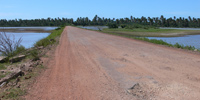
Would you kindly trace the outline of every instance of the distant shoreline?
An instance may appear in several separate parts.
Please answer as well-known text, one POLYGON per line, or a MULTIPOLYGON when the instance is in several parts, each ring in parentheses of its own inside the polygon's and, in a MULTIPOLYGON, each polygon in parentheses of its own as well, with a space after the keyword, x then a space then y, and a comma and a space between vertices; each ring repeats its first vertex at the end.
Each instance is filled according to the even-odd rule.
POLYGON ((52 31, 39 30, 40 29, 34 30, 26 30, 12 29, 0 29, 0 32, 7 32, 20 33, 32 32, 37 33, 50 33, 52 31))
POLYGON ((50 32, 58 27, 0 27, 0 32, 6 32, 21 33, 31 32, 38 33, 52 33, 50 32))

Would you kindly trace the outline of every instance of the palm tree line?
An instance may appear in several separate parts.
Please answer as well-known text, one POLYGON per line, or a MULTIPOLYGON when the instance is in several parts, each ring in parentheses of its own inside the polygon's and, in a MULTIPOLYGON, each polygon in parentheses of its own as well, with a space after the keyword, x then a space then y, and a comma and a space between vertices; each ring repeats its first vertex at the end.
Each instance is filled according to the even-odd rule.
POLYGON ((200 27, 200 18, 189 17, 187 18, 181 17, 177 18, 174 16, 175 17, 166 18, 162 15, 159 17, 146 17, 142 16, 141 18, 137 18, 132 16, 124 18, 117 18, 119 19, 112 18, 108 18, 100 17, 97 15, 96 14, 92 20, 87 17, 79 17, 75 20, 71 18, 49 18, 51 17, 44 19, 45 18, 39 19, 15 19, 11 20, 1 19, 0 22, 0 26, 3 27, 10 27, 29 26, 54 26, 67 25, 71 25, 92 26, 97 25, 104 26, 110 23, 113 23, 119 25, 125 24, 128 25, 135 24, 152 26, 157 27, 200 27))

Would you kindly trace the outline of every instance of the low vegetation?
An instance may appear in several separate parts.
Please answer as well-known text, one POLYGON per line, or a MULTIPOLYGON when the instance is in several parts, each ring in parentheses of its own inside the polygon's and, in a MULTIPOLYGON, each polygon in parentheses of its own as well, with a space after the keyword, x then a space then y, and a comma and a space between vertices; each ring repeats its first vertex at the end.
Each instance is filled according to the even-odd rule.
POLYGON ((15 100, 20 100, 21 99, 20 96, 23 96, 26 92, 23 90, 19 88, 11 88, 6 91, 8 92, 4 92, 1 94, 0 95, 3 95, 0 97, 3 97, 5 99, 9 99, 12 100, 10 99, 15 100))
POLYGON ((26 48, 25 47, 21 45, 22 46, 17 47, 15 51, 13 53, 14 57, 15 56, 19 54, 24 52, 25 50, 26 52, 26 48))
POLYGON ((6 69, 6 68, 5 64, 0 63, 0 70, 2 70, 6 69))
POLYGON ((114 23, 109 23, 107 24, 108 28, 113 29, 114 28, 118 28, 118 25, 114 23))

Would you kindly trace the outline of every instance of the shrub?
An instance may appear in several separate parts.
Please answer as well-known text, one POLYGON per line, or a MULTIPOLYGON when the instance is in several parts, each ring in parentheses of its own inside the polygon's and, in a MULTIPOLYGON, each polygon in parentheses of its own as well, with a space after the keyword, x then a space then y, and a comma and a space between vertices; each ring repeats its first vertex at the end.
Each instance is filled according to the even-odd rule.
POLYGON ((143 29, 149 29, 149 27, 143 27, 143 29))
POLYGON ((46 38, 44 38, 34 44, 35 47, 43 46, 46 47, 46 46, 55 42, 55 40, 53 39, 50 40, 46 38))
POLYGON ((114 23, 110 23, 106 26, 108 26, 108 28, 118 28, 118 25, 114 23))
POLYGON ((185 46, 185 49, 191 50, 195 50, 196 48, 193 46, 185 46))
POLYGON ((33 59, 33 61, 39 60, 40 59, 39 54, 37 50, 38 49, 33 49, 35 50, 31 50, 30 53, 30 54, 33 59))
POLYGON ((133 29, 138 28, 142 28, 142 26, 138 24, 134 24, 132 25, 128 25, 124 28, 129 29, 133 29))
POLYGON ((14 56, 25 51, 27 49, 25 47, 21 45, 22 46, 17 47, 13 54, 14 56))
POLYGON ((54 30, 60 30, 62 28, 59 27, 54 30))
POLYGON ((182 50, 184 46, 177 43, 173 45, 175 46, 174 47, 178 48, 182 48, 182 50))
POLYGON ((6 69, 5 65, 1 64, 0 65, 0 70, 2 70, 6 69))
POLYGON ((123 24, 119 26, 121 26, 121 28, 124 28, 128 25, 123 24))

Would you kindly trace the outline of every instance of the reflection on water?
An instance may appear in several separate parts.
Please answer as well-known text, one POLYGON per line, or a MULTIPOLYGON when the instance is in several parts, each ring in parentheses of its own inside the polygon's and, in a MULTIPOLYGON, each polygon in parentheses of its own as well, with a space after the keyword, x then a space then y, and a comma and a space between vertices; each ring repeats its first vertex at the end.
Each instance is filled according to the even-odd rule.
POLYGON ((198 49, 200 49, 200 35, 186 35, 188 36, 180 37, 146 37, 150 39, 155 39, 160 40, 160 39, 165 41, 165 42, 173 44, 178 43, 184 45, 185 46, 189 45, 187 46, 193 46, 198 49))

